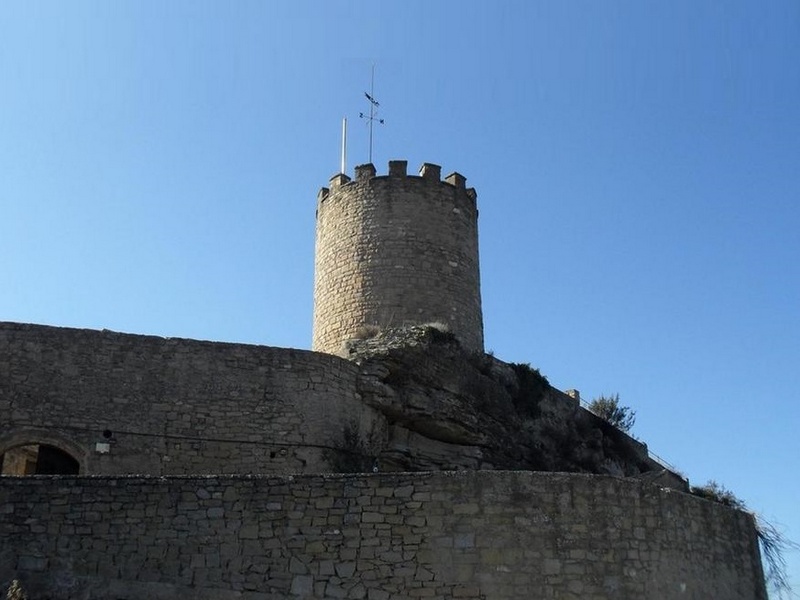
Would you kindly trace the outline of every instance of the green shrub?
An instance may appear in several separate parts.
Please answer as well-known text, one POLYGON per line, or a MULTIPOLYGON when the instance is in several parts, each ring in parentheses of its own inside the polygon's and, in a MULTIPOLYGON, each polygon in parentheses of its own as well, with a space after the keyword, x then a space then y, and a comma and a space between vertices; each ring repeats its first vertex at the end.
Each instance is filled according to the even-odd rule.
POLYGON ((591 412, 605 420, 622 431, 627 432, 632 428, 635 422, 635 412, 629 407, 619 405, 619 393, 612 396, 607 396, 602 395, 595 399, 589 404, 588 408, 591 412))
POLYGON ((787 570, 785 553, 791 551, 796 552, 800 549, 800 545, 788 539, 772 524, 766 521, 761 516, 756 516, 756 530, 761 550, 762 558, 765 568, 765 580, 777 599, 797 597, 792 594, 792 587, 787 570))
POLYGON ((732 492, 716 482, 712 480, 701 486, 692 486, 690 490, 692 494, 708 500, 714 501, 727 506, 741 510, 746 510, 746 504, 741 500, 732 492))
POLYGON ((350 421, 344 426, 340 440, 336 447, 328 450, 327 455, 335 472, 347 473, 371 472, 377 457, 370 455, 368 445, 362 437, 357 421, 350 421))
POLYGON ((539 416, 540 412, 540 404, 551 387, 546 377, 540 373, 538 369, 533 368, 527 363, 510 363, 510 366, 516 374, 518 383, 518 387, 513 397, 514 405, 518 413, 529 418, 535 418, 539 416))

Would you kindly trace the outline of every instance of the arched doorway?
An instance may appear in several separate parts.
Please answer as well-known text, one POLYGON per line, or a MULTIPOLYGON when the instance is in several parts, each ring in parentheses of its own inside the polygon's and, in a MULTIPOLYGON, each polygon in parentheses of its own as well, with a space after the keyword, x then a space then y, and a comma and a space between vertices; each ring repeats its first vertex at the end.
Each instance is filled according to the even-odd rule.
POLYGON ((58 447, 46 444, 33 444, 19 445, 9 449, 0 456, 0 475, 21 475, 54 474, 68 475, 79 474, 80 470, 80 464, 73 456, 58 447))

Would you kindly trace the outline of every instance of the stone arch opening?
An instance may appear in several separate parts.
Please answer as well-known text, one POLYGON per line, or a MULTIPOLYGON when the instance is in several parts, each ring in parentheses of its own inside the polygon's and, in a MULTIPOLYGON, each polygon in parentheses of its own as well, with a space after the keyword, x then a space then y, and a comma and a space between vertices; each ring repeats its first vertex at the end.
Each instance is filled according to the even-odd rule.
POLYGON ((5 451, 0 457, 0 473, 4 475, 31 475, 44 474, 77 475, 80 471, 80 462, 67 452, 53 445, 46 444, 30 443, 16 446, 5 451))
POLYGON ((82 474, 86 472, 87 453, 80 445, 51 430, 25 428, 8 435, 0 436, 0 474, 9 475, 58 474, 67 475, 82 474))

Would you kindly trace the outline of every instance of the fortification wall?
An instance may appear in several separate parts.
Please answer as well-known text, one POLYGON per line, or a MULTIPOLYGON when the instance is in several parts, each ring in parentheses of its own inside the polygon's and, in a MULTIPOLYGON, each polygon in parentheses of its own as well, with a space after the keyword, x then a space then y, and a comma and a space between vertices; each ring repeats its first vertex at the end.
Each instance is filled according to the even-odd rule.
POLYGON ((192 477, 174 478, 54 477, 0 478, 0 591, 17 577, 32 598, 229 599, 338 598, 392 600, 426 597, 504 599, 550 598, 592 600, 657 598, 661 600, 758 600, 766 598, 752 516, 715 503, 629 479, 550 473, 480 471, 476 472, 278 477, 192 477))
POLYGON ((323 472, 342 469, 339 463, 349 457, 332 449, 386 438, 384 418, 356 398, 358 367, 335 356, 297 350, 133 335, 0 322, 0 453, 24 443, 54 444, 80 461, 82 473, 143 473, 147 474, 323 472), (343 439, 345 432, 361 432, 366 440, 343 439), (109 453, 97 453, 97 444, 108 443, 109 453))
POLYGON ((440 166, 424 164, 419 177, 406 175, 406 161, 391 161, 388 176, 377 176, 372 164, 357 167, 354 182, 344 175, 333 177, 330 188, 323 188, 318 197, 316 239, 313 350, 338 354, 344 341, 354 337, 362 326, 399 327, 436 321, 446 323, 468 351, 483 351, 483 331, 479 277, 476 197, 474 189, 466 189, 464 177, 455 173, 440 181, 440 166))

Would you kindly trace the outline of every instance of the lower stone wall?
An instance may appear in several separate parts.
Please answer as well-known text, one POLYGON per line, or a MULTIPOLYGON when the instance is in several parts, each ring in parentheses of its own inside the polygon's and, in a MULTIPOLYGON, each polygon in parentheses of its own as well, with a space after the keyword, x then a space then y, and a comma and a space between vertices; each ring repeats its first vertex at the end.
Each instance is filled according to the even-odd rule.
POLYGON ((169 477, 83 477, 49 476, 0 478, 0 594, 17 578, 32 599, 217 599, 340 598, 382 600, 414 598, 557 599, 697 599, 756 600, 766 598, 752 516, 721 505, 631 479, 556 473, 482 471, 353 475, 169 477))

